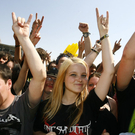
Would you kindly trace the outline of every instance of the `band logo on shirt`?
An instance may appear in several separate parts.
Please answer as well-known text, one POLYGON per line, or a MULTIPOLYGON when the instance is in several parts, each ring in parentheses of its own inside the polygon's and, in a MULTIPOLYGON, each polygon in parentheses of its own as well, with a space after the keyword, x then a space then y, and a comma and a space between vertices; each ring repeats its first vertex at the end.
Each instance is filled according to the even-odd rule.
MULTIPOLYGON (((69 135, 70 133, 74 133, 78 135, 79 134, 86 133, 84 134, 89 135, 90 128, 91 122, 87 125, 81 126, 78 125, 70 127, 69 131, 69 135)), ((55 123, 51 125, 48 125, 48 123, 45 123, 44 128, 46 131, 50 132, 54 132, 54 128, 55 129, 59 131, 59 134, 67 134, 68 128, 67 126, 62 127, 64 126, 53 126, 55 123)))

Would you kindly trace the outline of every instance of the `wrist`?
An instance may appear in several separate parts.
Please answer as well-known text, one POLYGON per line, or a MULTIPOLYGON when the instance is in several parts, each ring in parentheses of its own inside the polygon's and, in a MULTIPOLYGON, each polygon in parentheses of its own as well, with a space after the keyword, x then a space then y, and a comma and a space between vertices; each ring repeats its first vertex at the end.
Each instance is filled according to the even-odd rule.
POLYGON ((100 40, 97 42, 99 43, 104 39, 110 36, 107 34, 102 35, 104 36, 100 36, 100 40))
POLYGON ((86 38, 92 33, 87 32, 83 32, 83 37, 86 38))
POLYGON ((99 52, 95 49, 92 48, 91 51, 95 52, 98 56, 99 52))

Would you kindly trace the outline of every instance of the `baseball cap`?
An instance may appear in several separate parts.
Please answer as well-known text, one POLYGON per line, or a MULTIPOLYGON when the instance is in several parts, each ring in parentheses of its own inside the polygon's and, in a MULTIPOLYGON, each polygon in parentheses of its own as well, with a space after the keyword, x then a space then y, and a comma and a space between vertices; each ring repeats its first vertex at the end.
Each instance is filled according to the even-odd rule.
POLYGON ((54 67, 51 67, 53 68, 49 68, 51 69, 47 71, 47 75, 55 77, 57 77, 58 71, 58 69, 54 67))

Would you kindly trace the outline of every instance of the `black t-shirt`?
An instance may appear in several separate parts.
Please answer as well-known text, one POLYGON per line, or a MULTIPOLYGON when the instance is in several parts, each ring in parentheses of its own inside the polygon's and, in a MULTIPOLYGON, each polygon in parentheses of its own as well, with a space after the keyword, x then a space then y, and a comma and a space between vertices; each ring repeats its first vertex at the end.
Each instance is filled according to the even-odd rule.
POLYGON ((97 113, 98 113, 100 107, 103 106, 104 102, 100 100, 98 96, 96 95, 94 90, 92 90, 89 94, 87 98, 84 102, 84 106, 82 115, 78 123, 74 126, 70 127, 69 131, 69 134, 68 132, 68 126, 71 121, 75 116, 70 115, 72 114, 72 113, 76 108, 74 104, 70 105, 65 105, 61 104, 61 106, 59 110, 53 118, 49 121, 44 121, 43 118, 43 111, 45 104, 46 106, 47 101, 43 101, 40 106, 38 112, 34 125, 34 131, 41 131, 45 133, 51 132, 55 132, 58 135, 65 135, 68 133, 69 135, 90 135, 92 131, 93 124, 95 123, 95 118, 97 117, 97 113))
POLYGON ((117 90, 118 107, 118 121, 119 133, 124 132, 131 132, 135 133, 135 115, 133 115, 135 107, 135 80, 132 78, 127 88, 123 91, 119 91, 117 90))
POLYGON ((104 129, 106 129, 107 132, 111 135, 118 135, 118 127, 116 117, 109 111, 105 108, 104 110, 100 110, 97 116, 97 118, 94 125, 92 134, 95 135, 101 135, 104 129))

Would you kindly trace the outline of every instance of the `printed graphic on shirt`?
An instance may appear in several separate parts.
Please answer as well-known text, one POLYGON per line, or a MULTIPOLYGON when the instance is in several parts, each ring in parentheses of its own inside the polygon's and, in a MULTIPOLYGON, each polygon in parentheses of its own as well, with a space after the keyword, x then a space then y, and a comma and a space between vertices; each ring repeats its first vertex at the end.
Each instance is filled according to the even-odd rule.
POLYGON ((19 119, 15 116, 12 114, 8 114, 6 118, 4 119, 5 118, 0 118, 0 135, 19 135, 21 128, 21 124, 20 119, 19 119))
MULTIPOLYGON (((70 127, 69 131, 69 135, 90 135, 90 130, 91 122, 87 125, 79 126, 78 124, 75 126, 70 127)), ((45 121, 44 128, 47 132, 54 132, 54 130, 57 130, 58 132, 58 134, 63 134, 63 135, 68 133, 68 127, 66 126, 55 126, 56 123, 54 123, 50 125, 46 122, 45 121)))

